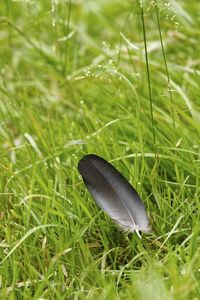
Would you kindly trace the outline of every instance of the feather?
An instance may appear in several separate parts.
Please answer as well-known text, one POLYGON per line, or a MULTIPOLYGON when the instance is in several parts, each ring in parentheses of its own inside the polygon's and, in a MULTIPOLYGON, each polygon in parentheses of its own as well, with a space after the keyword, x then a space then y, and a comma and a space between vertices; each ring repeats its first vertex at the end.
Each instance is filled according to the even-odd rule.
POLYGON ((149 232, 149 228, 148 226, 149 222, 146 213, 145 208, 137 192, 129 183, 112 165, 102 158, 94 154, 90 154, 85 156, 79 161, 78 166, 79 173, 80 173, 87 188, 93 197, 98 206, 104 211, 115 221, 124 229, 130 232, 136 232, 140 238, 139 231, 149 232))

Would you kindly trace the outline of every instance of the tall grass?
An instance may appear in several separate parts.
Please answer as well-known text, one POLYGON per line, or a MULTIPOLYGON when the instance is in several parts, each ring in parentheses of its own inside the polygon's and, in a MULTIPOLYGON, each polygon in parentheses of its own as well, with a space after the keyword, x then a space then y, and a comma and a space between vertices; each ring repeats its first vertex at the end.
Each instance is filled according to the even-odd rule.
POLYGON ((200 168, 200 147, 199 70, 200 62, 199 45, 200 23, 198 13, 200 5, 197 1, 120 1, 116 0, 106 1, 16 1, 6 0, 1 4, 0 69, 0 167, 0 291, 2 299, 187 299, 198 299, 200 295, 200 262, 199 258, 200 244, 199 182, 200 168), (149 216, 152 228, 151 234, 142 236, 141 240, 135 235, 126 235, 102 212, 97 208, 84 186, 77 170, 77 163, 82 156, 89 153, 95 153, 112 162, 140 193, 149 216))

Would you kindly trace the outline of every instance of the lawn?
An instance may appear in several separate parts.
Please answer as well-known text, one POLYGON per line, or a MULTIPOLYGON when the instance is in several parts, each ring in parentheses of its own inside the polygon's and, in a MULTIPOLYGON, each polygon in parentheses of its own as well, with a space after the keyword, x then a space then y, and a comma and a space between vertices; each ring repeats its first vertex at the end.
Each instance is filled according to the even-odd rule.
POLYGON ((200 2, 195 0, 158 1, 114 0, 39 0, 3 0, 0 9, 0 224, 0 299, 81 299, 196 300, 200 299, 200 107, 199 101, 200 91, 200 2), (140 238, 135 234, 125 233, 103 212, 98 208, 87 190, 77 169, 77 164, 82 157, 90 152, 99 155, 114 165, 138 191, 144 203, 152 229, 149 234, 142 233, 140 238))

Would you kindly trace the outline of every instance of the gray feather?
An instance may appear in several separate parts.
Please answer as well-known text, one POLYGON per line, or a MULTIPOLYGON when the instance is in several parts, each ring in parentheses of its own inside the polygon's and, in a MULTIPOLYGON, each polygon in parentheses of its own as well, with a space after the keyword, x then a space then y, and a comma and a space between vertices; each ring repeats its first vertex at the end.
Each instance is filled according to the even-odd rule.
POLYGON ((98 206, 103 210, 115 221, 123 228, 128 231, 132 232, 136 231, 138 234, 138 230, 148 232, 149 228, 148 226, 149 222, 146 213, 145 208, 137 192, 129 183, 112 165, 102 158, 96 155, 90 154, 82 158, 78 165, 79 174, 80 173, 87 188, 93 197, 98 206))

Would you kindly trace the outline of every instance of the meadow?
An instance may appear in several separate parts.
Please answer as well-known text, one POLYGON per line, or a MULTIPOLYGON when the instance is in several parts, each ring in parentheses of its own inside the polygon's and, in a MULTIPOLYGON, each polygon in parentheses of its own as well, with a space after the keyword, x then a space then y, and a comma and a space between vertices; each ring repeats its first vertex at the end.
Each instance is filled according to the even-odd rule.
POLYGON ((200 2, 195 0, 158 1, 116 0, 40 0, 3 0, 0 9, 0 227, 0 299, 100 299, 179 300, 200 299, 200 107, 199 101, 200 91, 200 2), (97 207, 85 187, 77 168, 78 161, 88 153, 97 154, 112 163, 138 191, 144 203, 152 229, 149 234, 142 233, 141 239, 135 234, 125 233, 104 213, 97 207))

